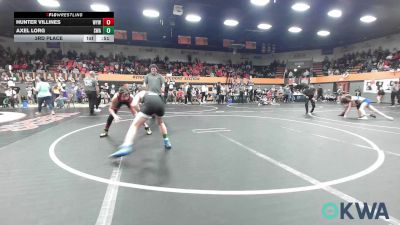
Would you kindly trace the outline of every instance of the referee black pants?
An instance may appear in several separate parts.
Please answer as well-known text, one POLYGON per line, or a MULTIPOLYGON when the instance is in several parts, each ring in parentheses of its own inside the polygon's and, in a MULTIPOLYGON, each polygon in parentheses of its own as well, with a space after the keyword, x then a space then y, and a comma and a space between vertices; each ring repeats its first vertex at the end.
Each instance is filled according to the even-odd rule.
POLYGON ((305 101, 305 105, 306 113, 308 113, 309 111, 309 102, 311 101, 312 108, 310 112, 313 113, 312 112, 314 111, 315 107, 315 100, 312 98, 315 96, 306 96, 305 101))
POLYGON ((392 90, 391 97, 391 105, 395 105, 395 100, 396 96, 399 104, 400 104, 399 92, 400 92, 400 91, 396 92, 393 92, 392 90))
POLYGON ((97 92, 95 91, 87 91, 86 93, 89 103, 90 114, 94 114, 94 108, 96 104, 97 100, 97 92))

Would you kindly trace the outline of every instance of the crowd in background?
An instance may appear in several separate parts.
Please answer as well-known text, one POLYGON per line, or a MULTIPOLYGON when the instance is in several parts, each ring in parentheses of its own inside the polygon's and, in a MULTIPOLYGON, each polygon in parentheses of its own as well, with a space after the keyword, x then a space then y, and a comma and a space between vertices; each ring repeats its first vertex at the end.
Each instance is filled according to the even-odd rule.
POLYGON ((157 56, 153 59, 138 59, 137 56, 126 56, 121 53, 114 55, 111 54, 107 56, 99 55, 95 52, 91 51, 79 54, 75 51, 69 51, 64 54, 59 50, 53 50, 49 52, 43 49, 36 49, 35 53, 25 52, 18 48, 15 52, 9 48, 5 48, 0 45, 0 68, 11 64, 13 72, 44 72, 70 74, 77 74, 86 73, 89 71, 94 71, 98 73, 113 74, 129 74, 144 75, 149 72, 148 67, 151 64, 157 64, 160 73, 164 74, 168 73, 177 76, 202 76, 219 77, 234 76, 247 77, 251 76, 256 77, 274 77, 276 72, 277 67, 284 67, 285 63, 276 61, 267 66, 253 66, 252 62, 247 60, 239 64, 234 64, 231 62, 224 64, 215 64, 202 61, 197 58, 192 59, 192 57, 188 56, 187 62, 172 61, 167 57, 161 58, 157 56))
MULTIPOLYGON (((295 89, 293 85, 274 85, 269 88, 264 88, 254 85, 252 79, 238 79, 231 83, 210 85, 196 85, 188 83, 178 83, 169 77, 166 80, 163 99, 166 103, 179 104, 192 104, 215 103, 221 104, 230 103, 280 103, 288 103, 301 100, 302 94, 295 89)), ((55 79, 51 81, 44 79, 42 80, 49 83, 52 100, 55 104, 55 109, 65 107, 69 108, 71 104, 74 108, 76 103, 87 103, 88 101, 82 80, 83 76, 75 79, 69 79, 65 80, 61 75, 55 79)), ((29 104, 37 104, 37 93, 35 89, 38 80, 34 78, 32 82, 25 82, 23 90, 13 82, 9 80, 6 85, 4 82, 0 86, 0 103, 14 107, 20 107, 24 100, 29 104), (6 98, 8 103, 3 103, 6 98)), ((100 90, 96 107, 97 109, 100 103, 107 104, 116 92, 121 84, 100 83, 100 90)), ((141 84, 132 83, 130 87, 133 96, 140 88, 141 84)), ((327 99, 332 99, 335 94, 328 89, 323 97, 327 99)))
MULTIPOLYGON (((79 54, 75 51, 69 51, 64 54, 60 50, 48 52, 43 49, 37 49, 34 53, 24 52, 20 49, 13 51, 0 45, 0 104, 4 105, 2 99, 8 99, 8 103, 12 106, 21 104, 24 99, 30 103, 36 102, 35 89, 35 80, 32 72, 39 74, 48 74, 43 78, 50 83, 53 101, 57 103, 58 107, 64 107, 64 103, 81 103, 87 100, 81 84, 82 75, 90 71, 109 74, 125 74, 144 75, 150 72, 148 66, 152 63, 158 64, 159 73, 171 76, 198 76, 246 78, 248 81, 250 77, 274 77, 277 68, 286 66, 284 62, 275 61, 267 66, 254 66, 251 61, 247 60, 239 64, 210 64, 188 56, 187 62, 171 62, 168 57, 149 59, 139 59, 135 56, 125 56, 121 53, 114 56, 99 56, 94 52, 83 53, 79 54), (16 83, 25 83, 25 90, 21 90, 16 83)), ((186 103, 194 101, 201 103, 208 101, 221 103, 230 101, 235 102, 258 102, 263 97, 274 102, 293 102, 297 93, 290 86, 274 87, 263 90, 251 83, 205 85, 193 86, 189 84, 177 84, 167 77, 165 101, 175 103, 186 103)), ((322 63, 322 73, 329 75, 339 75, 347 72, 355 67, 357 72, 391 71, 400 69, 400 51, 395 49, 392 51, 379 49, 347 54, 337 60, 329 60, 327 56, 322 63)), ((103 102, 108 102, 118 87, 103 85, 99 95, 103 102)), ((300 77, 308 77, 313 75, 313 69, 302 68, 300 77)), ((294 77, 298 76, 288 69, 286 77, 294 77)), ((330 100, 335 94, 328 90, 330 100)), ((132 91, 136 90, 134 85, 132 91)))
MULTIPOLYGON (((180 84, 176 84, 171 80, 167 80, 165 87, 165 102, 175 104, 186 104, 190 103, 192 104, 196 103, 201 104, 208 102, 221 104, 230 103, 258 103, 262 104, 285 103, 289 103, 301 100, 303 98, 302 93, 295 89, 293 85, 274 85, 270 88, 261 88, 261 86, 255 86, 251 80, 247 83, 224 84, 218 83, 214 85, 192 85, 188 83, 182 85, 180 84)), ((320 88, 321 93, 321 97, 329 99, 328 95, 333 94, 328 91, 325 96, 322 96, 322 88, 320 88)))
MULTIPOLYGON (((19 48, 14 51, 10 47, 5 48, 0 44, 0 79, 4 80, 5 76, 11 76, 7 71, 6 66, 11 64, 12 70, 18 78, 18 73, 27 72, 47 72, 55 74, 73 74, 77 75, 91 71, 108 74, 127 74, 144 75, 149 72, 148 66, 153 63, 158 65, 160 74, 171 74, 174 76, 198 76, 221 77, 230 77, 237 76, 245 78, 252 77, 270 78, 277 76, 277 68, 285 68, 285 62, 275 61, 266 66, 259 66, 253 65, 252 61, 246 60, 239 64, 234 64, 229 61, 225 64, 214 64, 205 62, 200 59, 187 55, 187 62, 172 61, 166 56, 162 58, 158 56, 153 59, 140 59, 136 56, 132 55, 126 56, 122 53, 107 56, 99 55, 95 52, 91 51, 79 54, 75 51, 68 51, 64 53, 59 49, 48 52, 44 49, 36 49, 34 53, 24 52, 19 48)), ((321 63, 321 73, 325 75, 340 75, 347 72, 356 73, 398 70, 400 67, 400 51, 393 49, 392 51, 380 49, 358 52, 348 53, 337 59, 329 59, 327 56, 321 63)), ((285 77, 311 76, 315 75, 315 68, 302 68, 297 70, 297 69, 286 70, 285 77)))
POLYGON ((393 51, 389 51, 388 49, 384 50, 382 48, 378 48, 378 49, 352 53, 346 54, 342 57, 338 59, 334 60, 329 60, 327 56, 322 63, 323 65, 323 73, 327 75, 340 75, 347 72, 360 73, 372 72, 385 71, 396 71, 400 69, 400 51, 394 48, 393 51))

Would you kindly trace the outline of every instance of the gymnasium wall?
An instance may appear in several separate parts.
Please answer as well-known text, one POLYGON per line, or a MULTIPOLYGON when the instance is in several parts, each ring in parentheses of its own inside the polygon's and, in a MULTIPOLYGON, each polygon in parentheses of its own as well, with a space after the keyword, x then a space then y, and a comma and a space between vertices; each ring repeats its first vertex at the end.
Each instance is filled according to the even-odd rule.
POLYGON ((315 84, 315 87, 319 87, 317 86, 320 85, 321 89, 322 87, 325 93, 329 91, 331 94, 333 90, 333 83, 323 83, 321 84, 315 84))
POLYGON ((362 93, 362 96, 369 98, 376 96, 376 95, 369 93, 363 93, 363 89, 364 83, 363 81, 356 81, 354 82, 350 82, 349 91, 349 92, 351 95, 355 95, 355 91, 356 89, 360 89, 362 93))
MULTIPOLYGON (((373 93, 364 93, 363 91, 364 81, 357 81, 353 82, 350 82, 349 91, 351 95, 355 95, 355 91, 356 89, 360 89, 361 90, 361 94, 362 96, 370 99, 375 102, 377 101, 376 98, 377 94, 373 93)), ((386 93, 384 98, 382 102, 385 103, 390 103, 390 93, 386 93)))
POLYGON ((334 52, 333 54, 334 58, 339 58, 345 54, 355 52, 367 51, 370 49, 376 49, 380 47, 382 47, 383 50, 387 49, 391 51, 395 49, 400 50, 400 33, 399 33, 376 39, 373 39, 349 45, 334 48, 334 52))

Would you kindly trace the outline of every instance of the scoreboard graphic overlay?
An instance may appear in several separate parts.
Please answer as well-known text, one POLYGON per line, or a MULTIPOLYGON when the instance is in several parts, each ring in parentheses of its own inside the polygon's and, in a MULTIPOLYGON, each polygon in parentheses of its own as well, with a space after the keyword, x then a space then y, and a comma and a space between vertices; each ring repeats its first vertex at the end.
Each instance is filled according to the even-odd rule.
POLYGON ((114 12, 14 12, 14 42, 114 42, 114 12))

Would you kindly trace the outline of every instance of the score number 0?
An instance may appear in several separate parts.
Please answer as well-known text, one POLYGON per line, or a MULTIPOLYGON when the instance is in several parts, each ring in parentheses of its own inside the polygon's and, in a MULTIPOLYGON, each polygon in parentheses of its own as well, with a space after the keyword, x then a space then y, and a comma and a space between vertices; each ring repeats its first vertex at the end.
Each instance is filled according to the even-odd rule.
POLYGON ((114 26, 114 18, 103 18, 103 26, 114 26))

